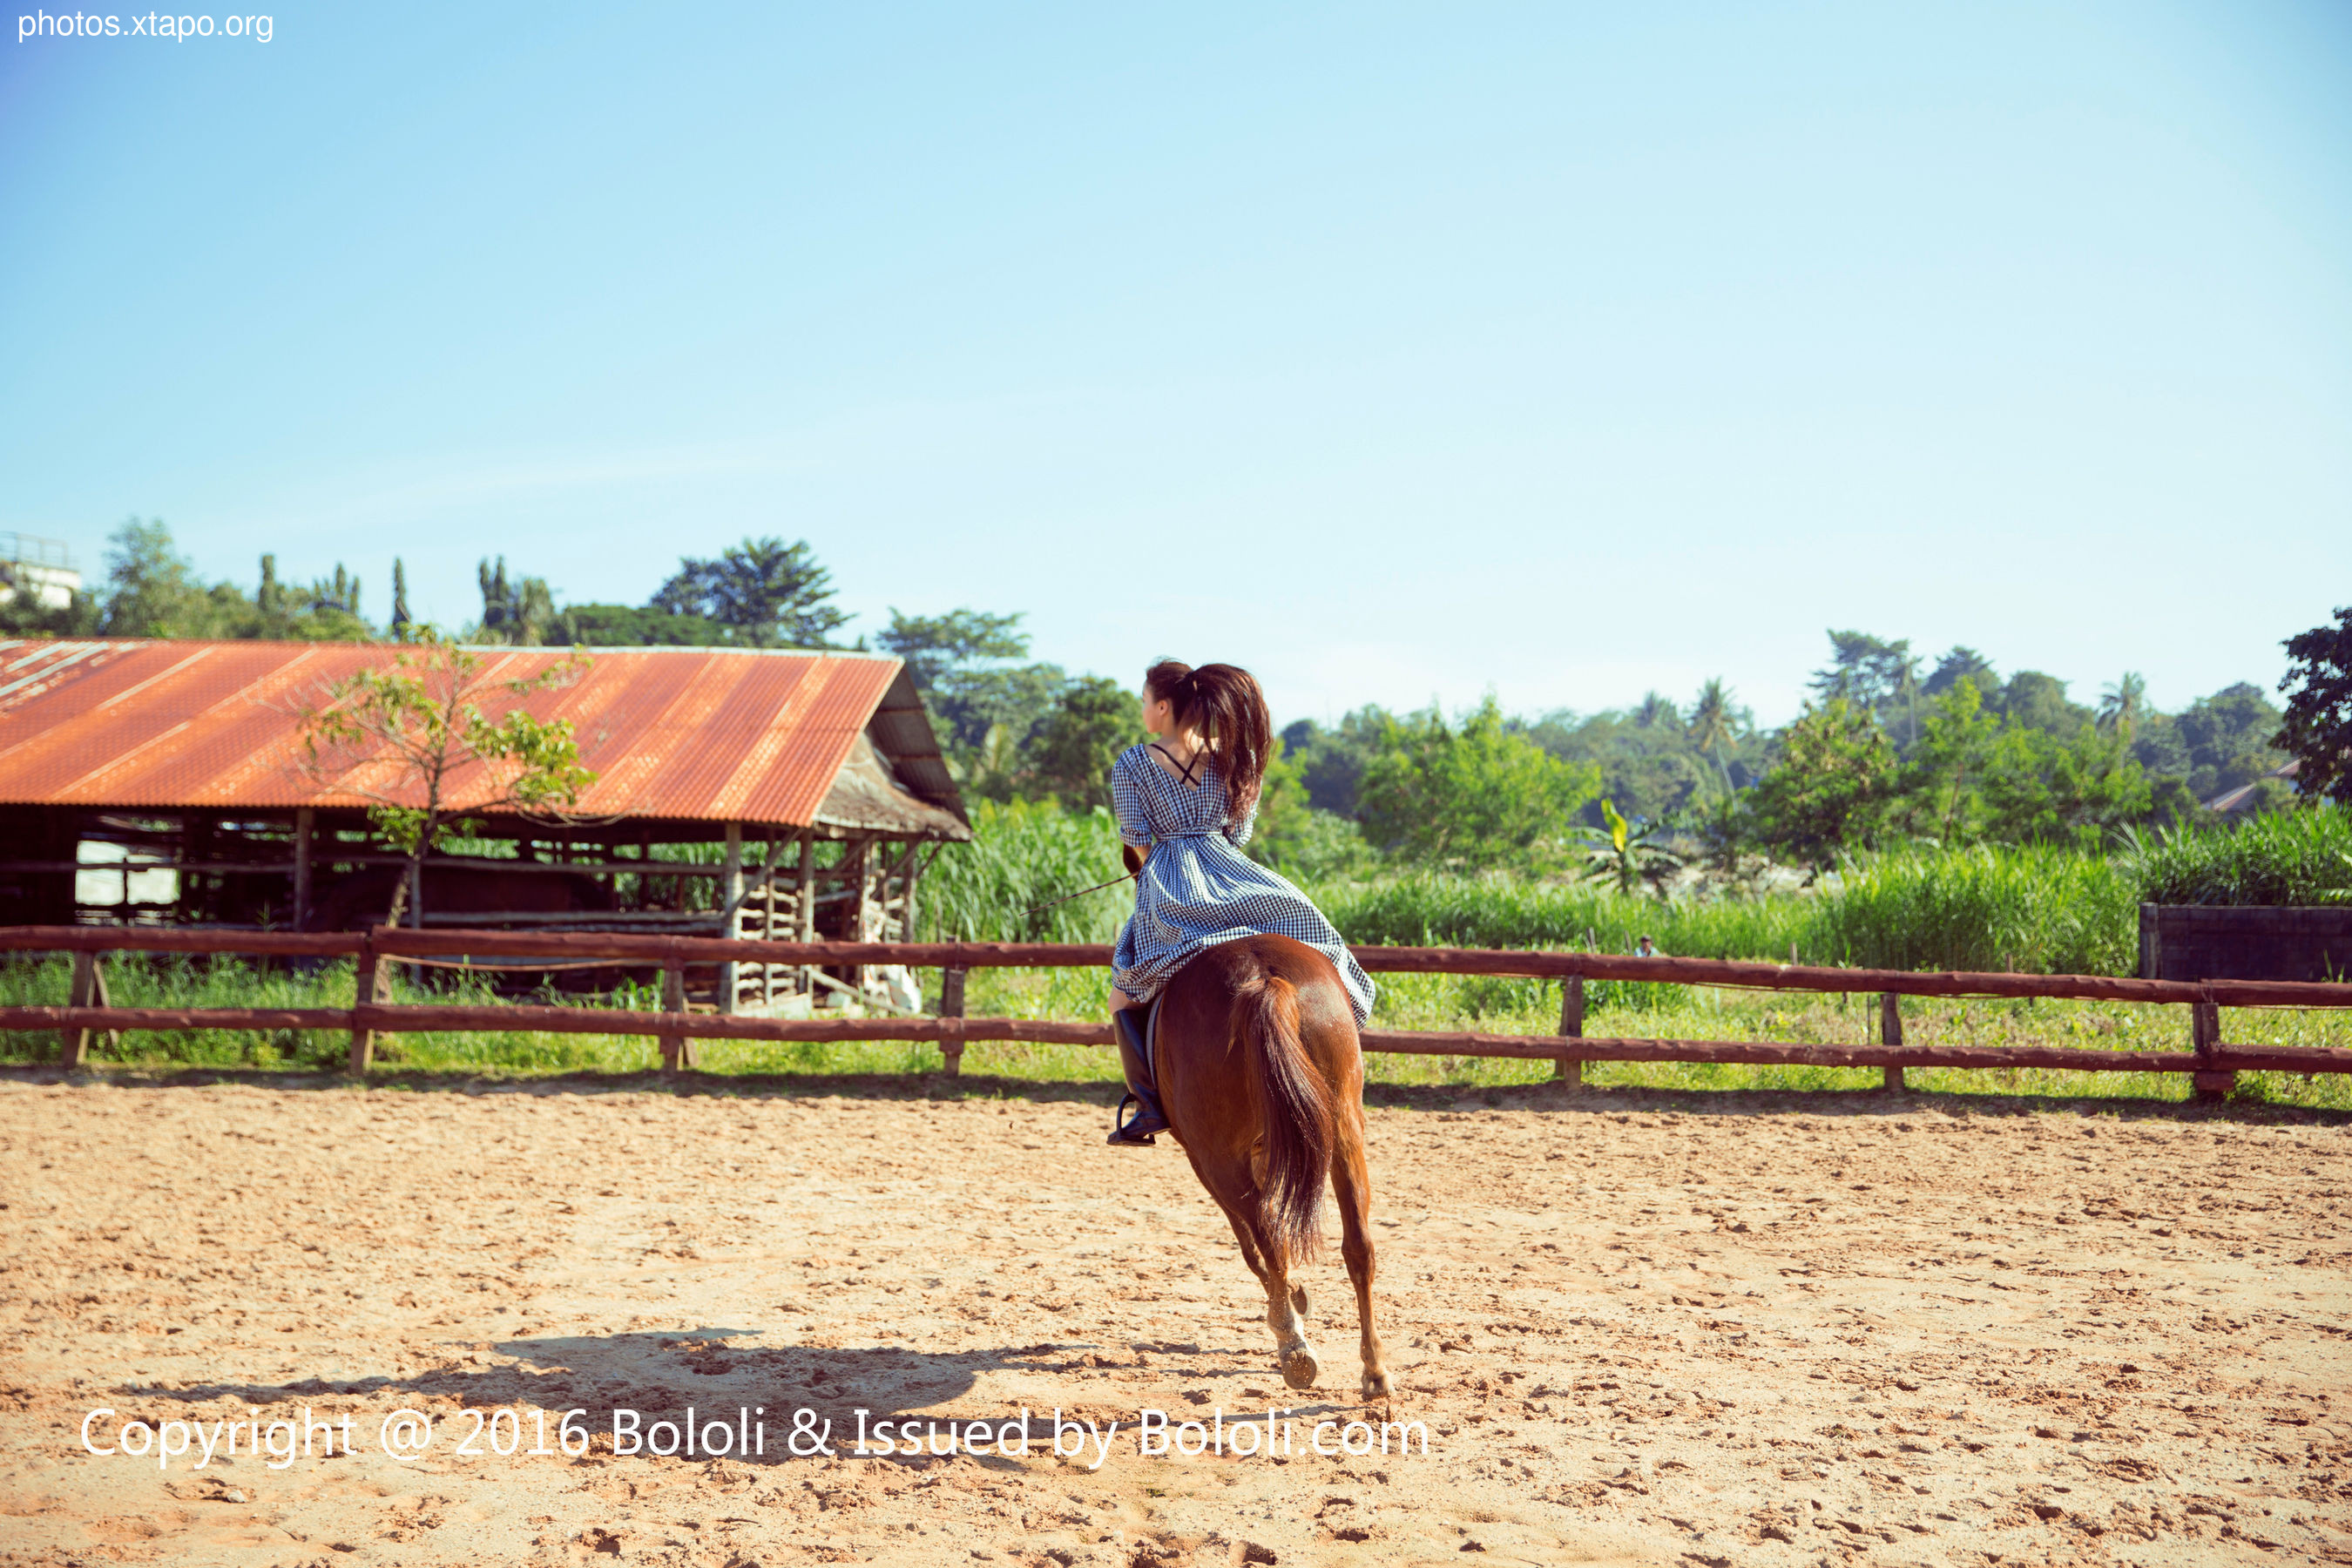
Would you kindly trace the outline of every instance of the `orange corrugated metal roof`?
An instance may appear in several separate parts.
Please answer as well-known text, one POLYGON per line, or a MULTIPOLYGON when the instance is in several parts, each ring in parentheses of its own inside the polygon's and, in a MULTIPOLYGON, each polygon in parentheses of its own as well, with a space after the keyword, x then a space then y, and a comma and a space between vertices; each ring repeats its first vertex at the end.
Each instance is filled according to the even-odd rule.
MULTIPOLYGON (((324 702, 328 685, 365 667, 388 667, 400 648, 368 645, 110 639, 0 642, 0 803, 198 809, 365 805, 370 769, 347 767, 322 780, 304 773, 298 740, 301 710, 324 702)), ((807 826, 901 666, 895 658, 743 650, 626 648, 592 651, 588 671, 573 684, 520 700, 535 718, 571 720, 584 765, 600 775, 576 807, 583 814, 807 826)), ((499 682, 543 671, 571 649, 485 648, 481 708, 494 721, 518 702, 499 682)), ((481 801, 494 786, 478 766, 455 780, 454 807, 481 801)))

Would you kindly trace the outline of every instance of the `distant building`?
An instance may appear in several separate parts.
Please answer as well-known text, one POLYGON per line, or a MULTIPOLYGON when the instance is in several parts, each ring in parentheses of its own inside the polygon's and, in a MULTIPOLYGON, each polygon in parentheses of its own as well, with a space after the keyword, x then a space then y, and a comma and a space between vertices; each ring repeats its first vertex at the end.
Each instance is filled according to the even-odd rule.
POLYGON ((9 531, 0 531, 0 605, 27 601, 46 608, 65 609, 80 589, 82 581, 63 542, 9 531))
POLYGON ((2221 815, 2233 815, 2256 809, 2261 805, 2264 795, 2263 782, 2273 779, 2286 781, 2290 788, 2300 790, 2296 783, 2301 759, 2292 759, 2256 780, 2237 787, 2204 802, 2206 808, 2221 815))

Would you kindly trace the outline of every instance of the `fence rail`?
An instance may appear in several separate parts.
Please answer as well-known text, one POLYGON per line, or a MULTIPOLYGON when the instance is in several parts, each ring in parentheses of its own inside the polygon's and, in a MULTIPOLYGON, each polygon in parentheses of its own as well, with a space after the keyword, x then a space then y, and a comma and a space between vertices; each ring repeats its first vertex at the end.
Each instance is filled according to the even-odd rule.
MULTIPOLYGON (((459 1030, 649 1036, 660 1041, 666 1068, 691 1064, 693 1039, 938 1042, 950 1073, 971 1040, 1106 1046, 1114 1038, 1108 1024, 961 1016, 964 973, 979 967, 1105 967, 1111 951, 1101 944, 785 942, 562 931, 457 932, 381 928, 367 932, 305 933, 161 928, 0 927, 0 951, 69 951, 78 956, 69 1005, 0 1008, 0 1030, 60 1030, 68 1064, 80 1064, 95 1031, 201 1029, 350 1031, 350 1070, 368 1070, 375 1035, 459 1030), (890 963, 944 971, 940 1016, 783 1020, 682 1010, 677 979, 688 964, 730 962, 836 966, 890 963), (356 958, 359 982, 350 1008, 121 1008, 108 1004, 98 954, 123 951, 356 958), (529 1005, 396 1005, 382 1001, 376 981, 384 963, 451 955, 662 967, 670 1006, 658 1012, 529 1005)), ((1870 970, 1701 959, 1530 951, 1373 946, 1352 950, 1371 972, 1464 973, 1559 980, 1564 1002, 1557 1035, 1365 1029, 1363 1047, 1375 1052, 1554 1060, 1562 1078, 1577 1081, 1586 1061, 1654 1061, 1878 1068, 1896 1089, 1906 1068, 2038 1068, 2189 1073, 2200 1094, 2226 1093, 2238 1071, 2352 1072, 2352 1049, 2228 1047, 2219 1037, 2221 1006, 2352 1008, 2352 984, 2221 980, 2190 982, 2093 976, 1870 970), (1880 1041, 1863 1045, 1586 1037, 1582 1026, 1587 979, 1880 995, 1880 1041), (2189 1005, 2192 1050, 2124 1051, 2032 1047, 1906 1047, 1897 997, 2041 998, 2189 1005)))

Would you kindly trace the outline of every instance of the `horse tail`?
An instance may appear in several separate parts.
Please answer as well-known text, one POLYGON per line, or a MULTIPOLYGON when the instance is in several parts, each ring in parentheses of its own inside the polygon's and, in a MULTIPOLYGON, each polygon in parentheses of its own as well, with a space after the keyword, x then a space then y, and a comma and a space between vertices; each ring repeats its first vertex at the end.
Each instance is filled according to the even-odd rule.
POLYGON ((1241 985, 1234 999, 1233 1033, 1242 1041, 1257 1089, 1264 1123, 1265 1173, 1260 1185, 1260 1232, 1300 1261, 1312 1260, 1320 1247, 1320 1199, 1333 1160, 1337 1120, 1332 1089, 1307 1054, 1301 1037, 1297 991, 1288 980, 1262 969, 1241 985))

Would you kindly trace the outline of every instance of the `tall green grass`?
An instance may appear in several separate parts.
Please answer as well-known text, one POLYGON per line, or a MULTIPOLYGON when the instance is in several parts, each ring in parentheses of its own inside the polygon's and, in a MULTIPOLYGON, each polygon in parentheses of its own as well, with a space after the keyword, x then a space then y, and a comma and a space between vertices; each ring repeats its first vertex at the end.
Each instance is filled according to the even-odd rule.
POLYGON ((2352 810, 2332 805, 2315 805, 2261 815, 2235 826, 2194 826, 2129 839, 2121 857, 2135 875, 2142 902, 2240 906, 2310 905, 2352 901, 2352 810))
POLYGON ((1632 952, 1640 935, 1649 935, 1667 952, 1688 956, 1786 957, 1791 942, 1803 948, 1810 934, 1810 899, 1791 897, 1663 902, 1654 898, 1623 895, 1591 884, 1543 882, 1503 876, 1471 877, 1417 874, 1370 881, 1307 889, 1349 941, 1360 943, 1525 948, 1584 948, 1611 952, 1632 952))
POLYGON ((929 940, 1086 942, 1112 942, 1133 904, 1132 889, 1116 887, 1071 898, 1080 890, 1124 874, 1116 820, 1105 810, 1072 813, 1050 805, 981 802, 973 814, 974 841, 943 848, 922 879, 917 920, 929 940))
POLYGON ((1964 850, 1901 853, 1847 868, 1835 889, 1812 902, 1807 944, 1831 963, 1902 970, 1945 969, 2053 973, 2123 974, 2136 967, 2138 889, 2127 868, 2107 858, 2047 846, 1984 846, 1964 850))

